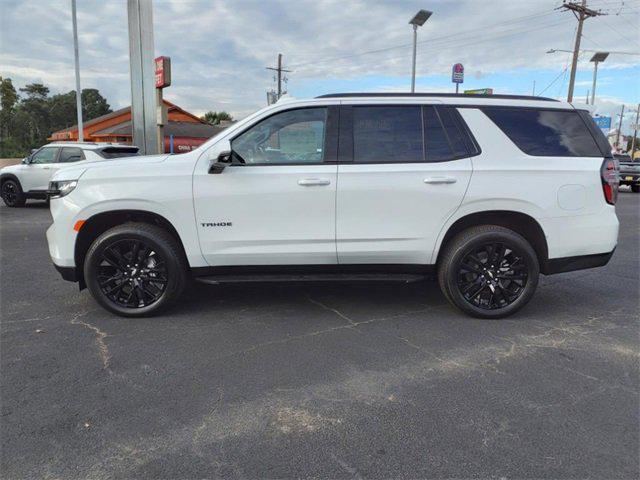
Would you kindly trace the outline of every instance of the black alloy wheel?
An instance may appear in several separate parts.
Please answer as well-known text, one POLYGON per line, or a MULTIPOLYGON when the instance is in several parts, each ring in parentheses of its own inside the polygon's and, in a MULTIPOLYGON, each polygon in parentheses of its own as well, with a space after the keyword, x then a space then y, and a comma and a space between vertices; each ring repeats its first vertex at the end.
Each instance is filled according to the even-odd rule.
POLYGON ((458 267, 458 289, 467 302, 481 309, 493 310, 506 307, 514 303, 520 296, 525 289, 528 278, 528 269, 523 256, 515 251, 505 243, 487 243, 474 248, 463 257, 458 267))
POLYGON ((109 229, 93 241, 86 255, 83 268, 84 279, 89 290, 98 303, 106 309, 121 316, 132 317, 151 316, 164 309, 179 297, 187 282, 187 263, 180 241, 163 228, 151 224, 130 222, 109 229))
POLYGON ((448 242, 444 248, 438 263, 438 278, 442 291, 449 302, 464 312, 475 317, 489 319, 504 318, 516 312, 529 302, 536 290, 540 271, 537 254, 529 242, 519 234, 507 228, 494 225, 481 225, 462 231, 448 242))
POLYGON ((24 206, 25 202, 24 196, 22 191, 19 185, 16 181, 12 180, 6 180, 2 183, 1 194, 2 198, 5 204, 9 207, 19 207, 24 206))
POLYGON ((100 287, 105 296, 113 302, 123 308, 141 308, 149 306, 159 300, 168 285, 168 273, 165 259, 148 244, 141 240, 132 239, 116 241, 102 250, 102 261, 97 268, 97 279, 100 287))

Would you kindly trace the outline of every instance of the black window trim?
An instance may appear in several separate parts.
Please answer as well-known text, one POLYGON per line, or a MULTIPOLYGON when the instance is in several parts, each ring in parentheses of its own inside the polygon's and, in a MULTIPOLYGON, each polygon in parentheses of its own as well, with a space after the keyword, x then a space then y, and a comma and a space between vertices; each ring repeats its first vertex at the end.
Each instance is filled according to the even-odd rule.
POLYGON ((314 109, 322 108, 326 110, 326 116, 324 132, 323 161, 315 163, 303 162, 253 163, 234 163, 229 165, 229 167, 259 167, 282 166, 309 166, 334 165, 338 163, 338 152, 339 110, 339 105, 310 105, 301 107, 279 110, 267 116, 262 118, 257 122, 252 123, 229 139, 229 146, 237 138, 258 124, 276 115, 299 110, 314 109))
POLYGON ((483 106, 472 107, 466 106, 461 108, 475 108, 481 110, 482 112, 516 147, 523 154, 530 157, 544 157, 551 158, 555 157, 572 158, 599 158, 605 156, 602 152, 599 144, 593 133, 582 117, 579 110, 575 108, 557 108, 541 107, 519 106, 489 105, 481 105, 483 106), (532 155, 524 151, 516 142, 512 140, 508 133, 489 116, 484 110, 491 108, 496 109, 517 110, 525 110, 546 111, 572 113, 576 114, 585 127, 601 155, 532 155))
POLYGON ((394 165, 423 163, 427 164, 448 162, 478 156, 483 152, 468 126, 457 110, 458 105, 417 103, 358 103, 340 105, 340 128, 338 158, 338 164, 371 165, 396 164, 394 165), (423 155, 423 160, 401 162, 383 161, 354 162, 354 144, 353 107, 419 107, 421 112, 423 155), (475 147, 475 151, 471 152, 465 142, 466 154, 452 156, 441 160, 428 160, 426 156, 427 146, 426 141, 424 116, 426 107, 434 107, 438 118, 452 153, 453 149, 446 129, 442 123, 438 109, 450 107, 456 125, 462 135, 468 137, 471 144, 475 147))

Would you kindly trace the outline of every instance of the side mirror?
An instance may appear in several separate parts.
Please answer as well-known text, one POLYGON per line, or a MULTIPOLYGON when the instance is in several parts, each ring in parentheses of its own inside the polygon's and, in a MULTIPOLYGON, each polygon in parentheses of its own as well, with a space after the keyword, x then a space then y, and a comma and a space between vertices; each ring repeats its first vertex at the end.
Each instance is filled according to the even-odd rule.
POLYGON ((232 151, 222 151, 219 155, 215 162, 212 163, 209 169, 209 174, 218 174, 222 173, 227 166, 232 163, 232 151))

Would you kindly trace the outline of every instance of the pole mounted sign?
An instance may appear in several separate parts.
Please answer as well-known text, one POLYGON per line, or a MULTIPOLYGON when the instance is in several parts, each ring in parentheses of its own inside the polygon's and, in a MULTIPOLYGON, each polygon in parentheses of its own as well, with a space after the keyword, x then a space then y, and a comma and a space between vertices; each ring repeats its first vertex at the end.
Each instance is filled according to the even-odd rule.
POLYGON ((459 84, 463 83, 464 81, 464 67, 461 63, 457 63, 453 65, 452 70, 452 82, 456 84, 456 92, 455 92, 457 95, 459 88, 459 84))
POLYGON ((593 117, 593 119, 597 126, 601 129, 606 130, 611 129, 612 121, 612 117, 608 116, 595 116, 597 117, 593 117))
POLYGON ((452 82, 458 84, 463 83, 464 81, 464 67, 461 63, 457 63, 453 65, 452 70, 452 82))
POLYGON ((159 57, 155 58, 155 88, 163 88, 167 87, 171 85, 171 61, 170 57, 164 56, 159 57))

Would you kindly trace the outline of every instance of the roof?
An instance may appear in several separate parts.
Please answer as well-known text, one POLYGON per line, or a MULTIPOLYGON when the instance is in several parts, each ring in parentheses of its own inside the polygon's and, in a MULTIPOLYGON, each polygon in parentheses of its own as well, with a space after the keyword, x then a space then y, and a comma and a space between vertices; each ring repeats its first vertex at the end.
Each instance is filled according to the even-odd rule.
MULTIPOLYGON (((170 121, 164 126, 164 136, 172 135, 178 137, 209 138, 214 136, 228 126, 220 126, 201 123, 187 122, 170 121)), ((109 135, 116 136, 131 136, 132 132, 131 121, 128 121, 109 127, 91 134, 95 136, 105 136, 109 135)))
POLYGON ((80 147, 87 150, 91 150, 100 149, 106 147, 125 147, 129 148, 132 146, 119 143, 105 142, 88 142, 66 141, 59 142, 52 142, 43 146, 52 147, 80 147))
POLYGON ((408 93, 396 92, 378 93, 354 92, 352 93, 336 93, 321 95, 314 98, 360 98, 364 97, 373 98, 379 97, 386 98, 416 98, 429 97, 452 98, 463 98, 467 99, 478 98, 486 99, 507 100, 551 101, 556 102, 558 101, 552 98, 535 96, 517 95, 489 94, 439 93, 429 93, 425 92, 417 93, 408 93))
MULTIPOLYGON (((83 122, 83 128, 85 129, 94 125, 116 117, 121 116, 131 111, 131 107, 128 106, 93 119, 83 122)), ((203 122, 200 118, 163 98, 163 102, 167 107, 169 111, 177 111, 191 118, 195 121, 199 123, 203 122)), ((51 133, 53 134, 51 135, 74 131, 78 129, 77 123, 76 125, 51 133)))

